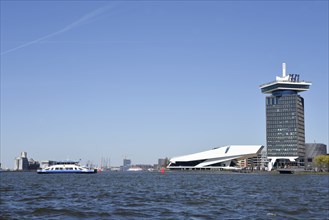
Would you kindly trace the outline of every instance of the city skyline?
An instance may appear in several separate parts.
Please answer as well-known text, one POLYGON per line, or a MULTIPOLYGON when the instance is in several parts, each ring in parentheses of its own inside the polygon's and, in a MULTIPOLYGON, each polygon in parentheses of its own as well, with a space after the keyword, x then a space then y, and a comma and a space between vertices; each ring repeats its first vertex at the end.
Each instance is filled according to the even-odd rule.
POLYGON ((121 165, 125 156, 135 163, 151 164, 156 163, 158 158, 170 157, 208 150, 214 147, 230 145, 258 144, 266 146, 265 98, 259 91, 259 84, 272 81, 281 73, 281 63, 287 63, 287 74, 300 74, 302 78, 312 82, 312 89, 303 95, 305 102, 305 143, 328 143, 328 1, 248 2, 207 1, 153 2, 62 1, 40 2, 1 1, 1 152, 0 158, 3 168, 13 168, 15 157, 25 150, 34 160, 51 160, 80 159, 99 164, 102 157, 109 157, 113 166, 121 165))

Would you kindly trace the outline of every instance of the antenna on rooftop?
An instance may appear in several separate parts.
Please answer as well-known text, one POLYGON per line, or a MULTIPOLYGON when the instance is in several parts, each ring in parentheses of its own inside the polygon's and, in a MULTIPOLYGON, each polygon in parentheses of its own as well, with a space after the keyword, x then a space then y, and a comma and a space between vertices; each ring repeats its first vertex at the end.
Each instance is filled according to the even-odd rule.
POLYGON ((286 77, 286 63, 282 63, 282 76, 283 78, 286 77))

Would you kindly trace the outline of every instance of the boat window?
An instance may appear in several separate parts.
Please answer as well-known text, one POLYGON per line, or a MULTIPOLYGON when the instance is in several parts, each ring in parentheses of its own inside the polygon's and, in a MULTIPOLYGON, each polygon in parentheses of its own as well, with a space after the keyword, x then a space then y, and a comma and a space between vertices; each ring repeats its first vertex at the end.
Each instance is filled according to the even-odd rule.
POLYGON ((60 168, 60 170, 63 170, 63 168, 60 168))
POLYGON ((55 167, 55 170, 59 170, 58 166, 56 169, 55 167))
POLYGON ((79 170, 82 170, 80 167, 79 170))

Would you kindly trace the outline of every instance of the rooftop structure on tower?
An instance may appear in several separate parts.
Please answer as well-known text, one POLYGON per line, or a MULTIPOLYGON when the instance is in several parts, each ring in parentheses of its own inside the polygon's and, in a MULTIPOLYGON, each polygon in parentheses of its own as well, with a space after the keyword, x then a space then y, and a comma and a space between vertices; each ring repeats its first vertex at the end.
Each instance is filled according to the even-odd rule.
POLYGON ((267 94, 274 94, 275 93, 289 90, 290 91, 300 92, 309 90, 309 88, 311 84, 311 82, 304 81, 300 80, 300 75, 298 74, 286 74, 286 65, 284 62, 282 65, 282 77, 278 76, 276 76, 276 80, 262 85, 260 86, 261 90, 262 93, 267 94))

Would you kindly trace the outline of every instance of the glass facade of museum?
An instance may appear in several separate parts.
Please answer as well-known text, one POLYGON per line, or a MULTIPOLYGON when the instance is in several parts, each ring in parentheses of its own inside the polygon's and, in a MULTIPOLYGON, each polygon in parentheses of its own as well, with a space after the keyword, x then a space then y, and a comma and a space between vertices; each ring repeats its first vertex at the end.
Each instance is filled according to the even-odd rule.
POLYGON ((299 157, 299 161, 302 162, 305 156, 305 146, 304 113, 304 99, 300 96, 294 91, 283 91, 274 93, 270 96, 266 97, 266 124, 267 146, 267 156, 272 157, 299 157))

